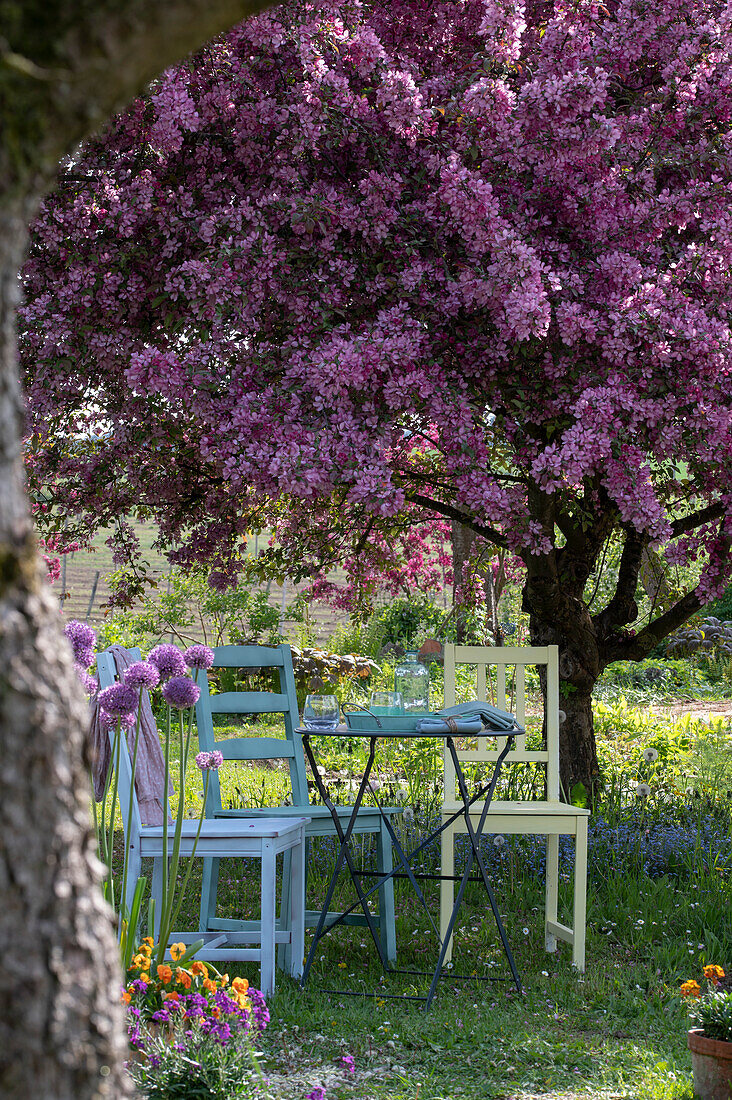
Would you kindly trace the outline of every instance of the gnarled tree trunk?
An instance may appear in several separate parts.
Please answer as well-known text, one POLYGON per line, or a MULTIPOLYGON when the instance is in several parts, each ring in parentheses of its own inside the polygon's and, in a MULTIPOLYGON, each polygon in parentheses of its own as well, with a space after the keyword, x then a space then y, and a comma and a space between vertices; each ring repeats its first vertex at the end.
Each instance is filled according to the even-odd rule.
POLYGON ((560 708, 564 717, 560 725, 560 780, 565 800, 594 804, 600 780, 600 773, 595 744, 592 707, 592 689, 602 670, 593 625, 589 615, 584 609, 577 609, 576 631, 572 631, 565 623, 563 628, 545 620, 536 611, 530 614, 531 643, 538 646, 555 645, 559 646, 560 708))
POLYGON ((42 193, 52 184, 57 164, 89 130, 137 93, 161 68, 252 11, 266 6, 266 0, 57 0, 0 0, 0 944, 0 1096, 46 1100, 119 1099, 133 1093, 123 1066, 125 1051, 118 951, 111 913, 98 891, 99 868, 90 833, 88 778, 82 752, 86 707, 62 630, 58 606, 42 579, 24 484, 21 450, 23 409, 18 378, 15 330, 18 273, 24 257, 27 227, 42 193))

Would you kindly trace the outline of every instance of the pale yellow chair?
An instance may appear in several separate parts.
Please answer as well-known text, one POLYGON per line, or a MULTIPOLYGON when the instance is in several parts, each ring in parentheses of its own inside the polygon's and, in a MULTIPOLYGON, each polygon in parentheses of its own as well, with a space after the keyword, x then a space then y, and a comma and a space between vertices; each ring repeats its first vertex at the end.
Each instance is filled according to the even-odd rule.
MULTIPOLYGON (((456 665, 470 665, 476 670, 470 697, 494 702, 497 707, 514 713, 520 726, 526 727, 526 666, 546 666, 545 742, 543 749, 525 749, 526 735, 519 735, 503 763, 503 776, 511 764, 532 764, 545 770, 545 799, 529 801, 492 801, 488 812, 483 834, 545 835, 546 843, 545 945, 547 952, 556 951, 558 939, 571 944, 573 965, 581 971, 585 968, 587 845, 589 811, 560 801, 559 760, 559 680, 557 647, 496 648, 446 645, 444 657, 445 707, 467 700, 456 698, 456 665), (559 835, 575 837, 575 862, 573 880, 573 928, 558 922, 559 869, 559 835), (487 671, 495 668, 495 680, 487 671)), ((457 745, 461 767, 494 762, 505 743, 505 738, 477 737, 468 748, 457 745)), ((445 751, 442 823, 462 807, 451 756, 445 751)), ((459 818, 444 830, 441 839, 442 875, 454 876, 454 842, 456 834, 467 832, 464 819, 459 818)), ((440 909, 441 937, 445 936, 453 906, 454 881, 442 881, 441 886, 440 909)), ((484 803, 476 802, 471 809, 471 821, 477 825, 484 803)), ((541 715, 536 720, 538 730, 542 726, 541 715)), ((450 960, 452 947, 450 943, 446 960, 450 960)))

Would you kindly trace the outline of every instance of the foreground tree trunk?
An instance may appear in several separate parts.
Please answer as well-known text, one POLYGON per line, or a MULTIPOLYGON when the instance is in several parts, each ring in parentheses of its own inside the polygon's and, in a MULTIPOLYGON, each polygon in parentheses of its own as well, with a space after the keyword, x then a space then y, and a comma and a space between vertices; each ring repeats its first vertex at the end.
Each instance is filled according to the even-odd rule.
POLYGON ((265 3, 254 0, 119 0, 84 5, 67 0, 0 0, 0 403, 0 942, 4 946, 0 979, 0 1096, 69 1100, 127 1097, 133 1092, 123 1066, 126 1049, 119 991, 121 979, 112 915, 98 891, 99 870, 89 828, 89 787, 82 753, 86 707, 62 630, 58 606, 42 579, 24 486, 21 447, 23 410, 18 378, 15 322, 17 275, 23 261, 27 226, 44 191, 52 184, 56 165, 92 127, 134 95, 158 70, 265 3))

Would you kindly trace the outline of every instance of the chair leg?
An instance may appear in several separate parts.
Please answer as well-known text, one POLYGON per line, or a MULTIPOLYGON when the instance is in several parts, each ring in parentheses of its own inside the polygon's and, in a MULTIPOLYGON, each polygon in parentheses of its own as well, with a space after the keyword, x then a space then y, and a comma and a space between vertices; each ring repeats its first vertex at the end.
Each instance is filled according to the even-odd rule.
POLYGON ((294 977, 300 977, 303 972, 305 946, 304 941, 305 913, 305 848, 303 827, 303 835, 294 849, 287 853, 288 879, 288 906, 290 937, 287 971, 294 977))
MULTIPOLYGON (((545 921, 557 924, 558 910, 558 885, 559 879, 558 872, 559 838, 558 834, 549 834, 546 838, 546 877, 545 900, 545 921)), ((555 952, 557 948, 557 940, 545 924, 545 948, 547 952, 555 952)))
POLYGON ((261 916, 260 945, 260 989, 265 996, 274 992, 275 984, 275 922, 276 900, 276 855, 271 841, 262 840, 261 872, 261 916))
POLYGON ((155 909, 154 922, 154 926, 152 934, 155 941, 157 943, 159 935, 161 920, 162 887, 164 870, 164 861, 162 856, 153 859, 153 874, 151 886, 151 897, 154 901, 155 909))
POLYGON ((289 930, 291 934, 290 941, 277 945, 277 963, 280 969, 292 974, 292 915, 291 904, 292 880, 295 870, 292 866, 293 855, 292 850, 288 850, 283 853, 281 897, 280 902, 280 914, 277 926, 282 930, 289 930))
MULTIPOLYGON (((382 947, 387 962, 396 963, 397 954, 395 923, 394 879, 391 878, 379 888, 379 928, 382 947)), ((391 838, 382 820, 378 836, 377 863, 377 869, 380 874, 389 874, 393 868, 393 858, 391 838)))
POLYGON ((573 919, 574 923, 573 958, 573 966, 583 973, 585 969, 586 909, 588 821, 586 816, 577 820, 577 826, 575 850, 574 893, 574 908, 573 919))
MULTIPOLYGON (((454 881, 450 878, 446 880, 444 878, 440 884, 440 939, 444 940, 447 930, 454 903, 454 881)), ((454 876, 454 826, 450 826, 441 833, 441 875, 454 876)), ((443 960, 445 964, 451 961, 452 955, 452 937, 443 960)))
POLYGON ((131 844, 129 850, 129 854, 127 874, 126 895, 124 901, 124 905, 128 913, 131 913, 132 904, 136 887, 142 872, 142 862, 140 854, 139 846, 135 844, 131 844))
POLYGON ((199 927, 203 931, 209 930, 211 921, 215 915, 216 907, 219 872, 219 858, 203 858, 202 881, 199 927))

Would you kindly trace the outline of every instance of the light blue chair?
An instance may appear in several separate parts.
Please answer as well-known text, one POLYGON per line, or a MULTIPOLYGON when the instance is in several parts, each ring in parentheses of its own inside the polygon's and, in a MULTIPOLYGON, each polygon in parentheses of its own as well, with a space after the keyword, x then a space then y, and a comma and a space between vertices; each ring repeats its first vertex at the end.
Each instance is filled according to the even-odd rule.
MULTIPOLYGON (((278 679, 279 691, 236 691, 211 694, 206 673, 200 673, 198 678, 201 694, 196 710, 199 743, 202 750, 220 750, 227 761, 286 760, 289 766, 292 805, 262 808, 228 809, 222 805, 218 773, 211 774, 206 812, 213 818, 236 819, 261 816, 286 818, 309 817, 305 832, 307 838, 337 836, 336 827, 327 806, 310 804, 303 746, 298 732, 299 716, 291 652, 288 644, 275 647, 253 646, 223 646, 215 649, 214 669, 272 669, 278 679), (281 714, 284 720, 285 738, 266 736, 240 736, 218 741, 214 736, 214 715, 245 715, 249 714, 281 714)), ((377 872, 385 874, 392 870, 391 838, 384 819, 376 806, 361 806, 353 830, 353 834, 374 834, 377 839, 377 872)), ((200 927, 210 930, 234 931, 241 926, 241 921, 216 916, 218 859, 204 863, 200 927)), ((379 911, 374 917, 384 957, 389 963, 396 960, 396 945, 393 883, 391 879, 378 889, 379 911)), ((344 923, 366 926, 367 921, 363 913, 352 912, 344 918, 344 923)), ((352 806, 338 806, 337 810, 344 832, 351 815, 352 806)), ((321 911, 305 909, 306 927, 316 927, 321 911)), ((397 807, 387 807, 382 812, 390 818, 402 810, 397 807)), ((328 923, 339 915, 331 912, 328 923)))
MULTIPOLYGON (((203 927, 197 931, 173 931, 168 943, 181 942, 189 945, 202 938, 205 944, 195 955, 198 960, 250 962, 260 962, 260 989, 267 995, 275 989, 275 945, 279 945, 285 968, 294 978, 302 975, 304 946, 305 818, 296 814, 287 818, 262 815, 258 820, 204 820, 197 840, 198 820, 185 820, 182 825, 180 856, 204 857, 204 866, 218 865, 220 858, 251 858, 260 860, 260 919, 241 923, 234 931, 213 933, 203 927), (284 858, 283 897, 280 918, 276 914, 277 886, 277 857, 280 853, 284 858)), ((118 791, 125 835, 129 842, 129 866, 126 898, 121 900, 129 912, 137 882, 142 872, 142 858, 153 859, 152 895, 158 920, 161 910, 164 852, 163 826, 143 825, 132 781, 132 766, 125 737, 121 740, 118 791), (132 787, 133 795, 130 814, 130 792, 132 787)), ((115 683, 117 673, 113 654, 106 651, 97 654, 97 670, 100 689, 115 683)), ((173 827, 169 825, 167 840, 168 857, 173 851, 173 827)), ((139 660, 139 650, 129 650, 130 656, 139 660)), ((114 742, 114 732, 110 730, 110 748, 114 742)), ((159 925, 156 920, 155 939, 159 933, 159 925)))

